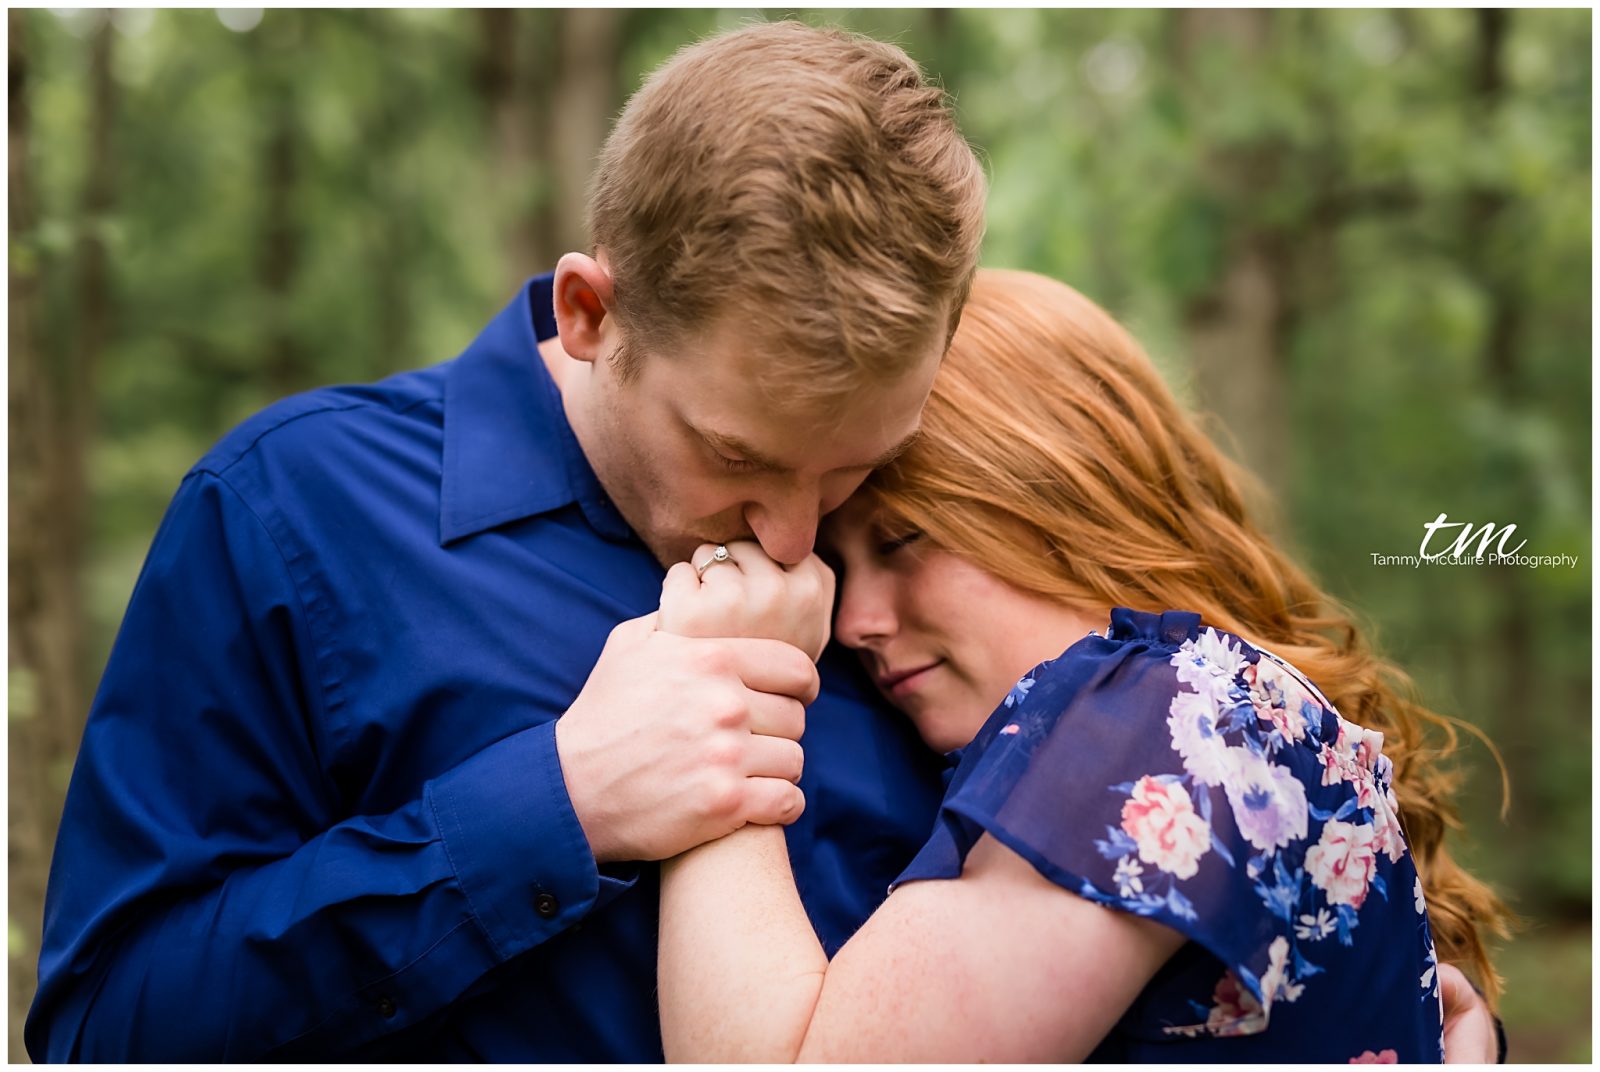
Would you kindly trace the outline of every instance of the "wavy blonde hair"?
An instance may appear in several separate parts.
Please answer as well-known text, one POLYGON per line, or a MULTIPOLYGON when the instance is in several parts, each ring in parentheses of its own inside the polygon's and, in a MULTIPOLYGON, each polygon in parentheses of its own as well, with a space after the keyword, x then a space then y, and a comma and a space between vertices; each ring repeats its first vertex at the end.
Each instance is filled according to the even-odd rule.
POLYGON ((1511 915, 1490 887, 1461 868, 1443 845, 1447 829, 1460 827, 1452 801, 1459 775, 1443 763, 1457 745, 1457 728, 1481 732, 1422 706, 1407 675, 1372 652, 1349 613, 1269 540, 1248 515, 1240 489, 1249 477, 1222 454, 1178 403, 1139 344, 1102 309, 1068 286, 1033 273, 981 269, 923 417, 923 435, 907 453, 868 482, 867 492, 890 519, 919 529, 944 549, 968 556, 1012 586, 1086 609, 1117 605, 1148 611, 1186 609, 1289 660, 1314 681, 1348 720, 1383 732, 1405 831, 1423 882, 1439 955, 1470 974, 1493 1006, 1502 984, 1487 955, 1486 933, 1508 934, 1511 915))

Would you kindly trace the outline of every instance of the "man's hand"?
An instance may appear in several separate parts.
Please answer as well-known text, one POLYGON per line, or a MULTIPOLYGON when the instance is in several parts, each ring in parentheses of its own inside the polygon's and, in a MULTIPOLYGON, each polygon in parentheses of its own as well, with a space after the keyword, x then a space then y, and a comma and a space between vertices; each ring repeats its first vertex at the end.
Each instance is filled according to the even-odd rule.
POLYGON ((670 568, 663 586, 659 628, 679 635, 701 637, 758 637, 784 641, 804 651, 814 661, 819 658, 829 638, 835 586, 834 574, 815 553, 790 568, 773 561, 754 540, 741 540, 726 544, 729 560, 709 565, 697 574, 695 566, 710 563, 717 545, 702 544, 687 563, 680 563, 670 568))
POLYGON ((1444 1013, 1443 1033, 1446 1063, 1494 1064, 1498 1058, 1498 1039, 1493 1017, 1485 1001, 1460 970, 1449 964, 1441 962, 1437 965, 1444 1013))
POLYGON ((801 814, 805 801, 797 785, 803 763, 804 705, 815 699, 820 684, 814 663, 792 645, 771 639, 697 639, 657 630, 655 614, 622 623, 613 630, 580 695, 556 724, 556 745, 570 799, 597 861, 662 860, 750 823, 788 824, 801 814))

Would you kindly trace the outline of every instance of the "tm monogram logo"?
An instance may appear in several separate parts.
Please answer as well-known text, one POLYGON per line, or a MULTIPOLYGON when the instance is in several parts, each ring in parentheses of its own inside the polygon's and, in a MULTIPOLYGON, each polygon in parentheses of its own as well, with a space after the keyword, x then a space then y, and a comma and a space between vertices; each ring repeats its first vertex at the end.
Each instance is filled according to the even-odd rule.
POLYGON ((1486 523, 1475 533, 1470 522, 1448 522, 1446 513, 1441 512, 1435 520, 1424 525, 1426 531, 1419 547, 1419 555, 1423 560, 1432 561, 1448 555, 1453 558, 1484 557, 1488 554, 1488 547, 1498 538, 1495 554, 1502 558, 1508 558, 1525 546, 1526 540, 1507 550, 1506 543, 1516 531, 1516 524, 1510 524, 1497 531, 1493 523, 1486 523), (1455 528, 1461 529, 1454 542, 1442 550, 1430 553, 1428 549, 1430 541, 1438 531, 1455 528), (1475 556, 1468 549, 1474 539, 1478 540, 1475 556))
POLYGON ((1394 555, 1370 553, 1372 565, 1384 567, 1473 566, 1544 568, 1554 567, 1577 568, 1578 558, 1570 554, 1522 554, 1526 539, 1508 547, 1518 528, 1512 523, 1500 528, 1489 522, 1477 528, 1470 522, 1452 522, 1442 511, 1434 521, 1424 524, 1424 534, 1416 554, 1394 555), (1436 537, 1451 542, 1437 549, 1430 549, 1436 537))

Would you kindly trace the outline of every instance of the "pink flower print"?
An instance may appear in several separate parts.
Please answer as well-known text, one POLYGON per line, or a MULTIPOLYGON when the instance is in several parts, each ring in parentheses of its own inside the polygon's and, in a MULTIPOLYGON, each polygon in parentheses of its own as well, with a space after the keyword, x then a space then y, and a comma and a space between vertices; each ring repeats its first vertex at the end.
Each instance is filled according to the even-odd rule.
POLYGON ((1381 731, 1362 727, 1353 727, 1355 735, 1354 753, 1358 762, 1368 771, 1375 772, 1382 752, 1384 737, 1381 731))
POLYGON ((1364 902, 1376 865, 1376 832, 1371 824, 1355 824, 1330 819, 1324 826, 1318 843, 1306 852, 1305 868, 1315 885, 1324 890, 1331 904, 1347 904, 1359 909, 1364 902))
POLYGON ((1402 829, 1398 816, 1398 804, 1392 789, 1385 789, 1373 806, 1375 835, 1374 842, 1375 851, 1385 853, 1392 862, 1398 862, 1405 852, 1406 846, 1402 829))
POLYGON ((1266 1001, 1266 1008, 1269 1012, 1275 1002, 1293 1003, 1299 999, 1306 985, 1294 981, 1288 960, 1289 956, 1289 946, 1286 938, 1279 934, 1269 946, 1269 966, 1260 979, 1261 988, 1266 1001))
POLYGON ((1369 1049, 1356 1057, 1351 1058, 1348 1063, 1355 1064, 1398 1064, 1397 1052, 1393 1049, 1385 1049, 1375 1053, 1369 1049))
POLYGON ((1306 722, 1301 713, 1303 703, 1310 698, 1295 682, 1264 657, 1260 662, 1247 668, 1243 675, 1250 690, 1250 699, 1259 720, 1272 726, 1286 742, 1297 742, 1305 736, 1306 722))
POLYGON ((1220 1020, 1236 1019, 1260 1009, 1260 1005, 1249 991, 1240 985, 1237 979, 1231 972, 1226 972, 1216 984, 1213 995, 1213 1019, 1220 1020))
MULTIPOLYGON (((1345 781, 1351 784, 1356 794, 1358 807, 1374 808, 1381 798, 1372 770, 1381 754, 1371 750, 1372 746, 1362 729, 1341 720, 1337 741, 1331 745, 1324 745, 1319 755, 1323 768, 1321 784, 1328 787, 1345 781)), ((1381 745, 1381 733, 1377 737, 1381 745)))
POLYGON ((1197 872, 1199 859, 1210 847, 1210 827, 1195 811, 1188 793, 1180 783, 1159 781, 1151 776, 1144 776, 1134 785, 1132 794, 1122 807, 1122 829, 1137 843, 1139 859, 1181 879, 1193 877, 1197 872))
POLYGON ((1293 713, 1285 707, 1270 706, 1263 708, 1257 708, 1258 715, 1270 724, 1286 741, 1293 742, 1299 741, 1304 735, 1305 723, 1297 708, 1293 713))
POLYGON ((1368 769, 1362 766, 1357 766, 1351 779, 1356 791, 1357 806, 1361 808, 1376 808, 1380 801, 1381 797, 1373 777, 1368 769))
POLYGON ((1319 757, 1323 767, 1321 785, 1326 786, 1336 785, 1345 779, 1345 767, 1340 753, 1335 745, 1326 744, 1322 747, 1319 757))
POLYGON ((1213 1005, 1208 1011, 1207 1020, 1202 1024, 1167 1026, 1162 1029, 1165 1034, 1193 1038, 1205 1034, 1220 1038, 1244 1036, 1259 1033, 1267 1027, 1267 1016, 1260 1003, 1250 991, 1241 985, 1232 972, 1225 972, 1216 985, 1212 997, 1213 1005))
POLYGON ((1266 1013, 1254 995, 1240 983, 1231 972, 1226 972, 1216 985, 1213 995, 1213 1005, 1209 1012, 1206 1024, 1208 1030, 1214 1037, 1233 1037, 1258 1033, 1266 1027, 1267 1021, 1266 1013))

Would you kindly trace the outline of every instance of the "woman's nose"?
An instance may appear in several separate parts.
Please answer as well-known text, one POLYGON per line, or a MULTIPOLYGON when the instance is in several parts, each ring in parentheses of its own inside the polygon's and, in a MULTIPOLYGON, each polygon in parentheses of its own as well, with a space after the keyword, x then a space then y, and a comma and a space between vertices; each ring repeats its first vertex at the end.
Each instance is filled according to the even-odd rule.
POLYGON ((870 570, 853 569, 846 573, 841 587, 834 636, 850 648, 867 648, 892 636, 897 628, 890 585, 880 578, 873 577, 870 570))

